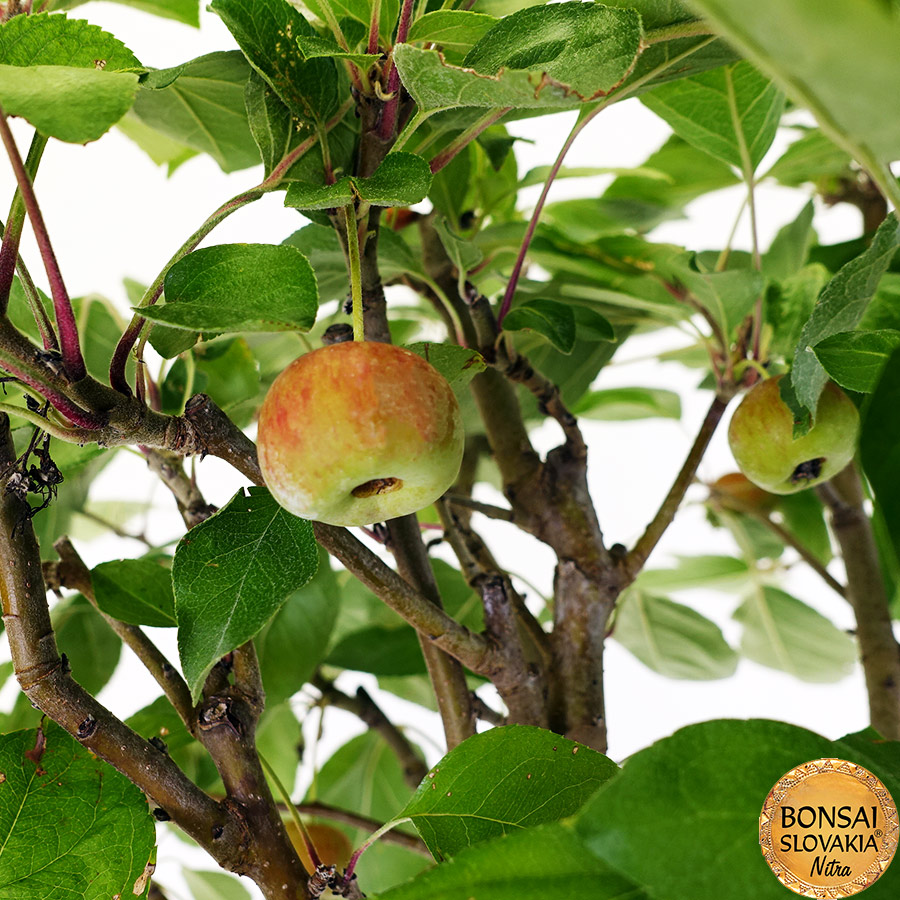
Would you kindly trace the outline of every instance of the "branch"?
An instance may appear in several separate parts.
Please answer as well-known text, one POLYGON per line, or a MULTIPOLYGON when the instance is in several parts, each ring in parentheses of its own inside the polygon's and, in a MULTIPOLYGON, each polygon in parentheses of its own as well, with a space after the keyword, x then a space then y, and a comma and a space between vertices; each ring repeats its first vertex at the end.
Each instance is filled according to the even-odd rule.
POLYGON ((893 632, 888 598, 881 572, 875 540, 870 521, 865 511, 862 484, 855 464, 851 463, 848 467, 818 489, 819 495, 831 512, 831 527, 841 549, 847 575, 847 596, 854 610, 857 625, 856 632, 867 687, 871 724, 887 740, 900 740, 900 648, 893 632))
POLYGON ((718 395, 714 398, 686 459, 673 484, 654 517, 625 559, 624 564, 625 575, 629 583, 634 580, 643 567, 651 553, 673 520, 688 488, 693 481, 702 458, 727 406, 729 398, 718 395))
MULTIPOLYGON (((452 749, 467 738, 475 734, 475 717, 472 707, 470 693, 460 661, 444 652, 429 636, 418 630, 418 636, 443 723, 448 750, 452 749)), ((393 553, 400 576, 436 609, 443 612, 441 598, 416 515, 412 514, 388 521, 389 547, 393 553)))
POLYGON ((91 573, 67 537, 62 537, 53 545, 60 557, 59 561, 43 563, 43 578, 48 587, 53 590, 64 587, 79 591, 85 596, 119 637, 135 654, 162 689, 188 730, 193 734, 197 733, 193 705, 188 687, 178 672, 147 636, 140 627, 122 622, 105 613, 98 607, 92 584, 91 573))
POLYGON ((494 651, 483 637, 473 633, 431 602, 396 573, 346 529, 315 522, 313 526, 316 539, 363 584, 433 644, 453 656, 475 673, 489 676, 496 664, 494 651))
MULTIPOLYGON (((312 684, 321 692, 323 701, 328 704, 352 713, 362 720, 370 729, 378 732, 395 754, 403 769, 405 780, 411 789, 415 790, 427 775, 428 767, 400 729, 392 723, 363 687, 358 688, 355 696, 351 696, 339 690, 332 682, 318 674, 312 678, 312 684)), ((375 830, 380 827, 380 823, 375 826, 375 830)))
POLYGON ((176 502, 179 511, 186 526, 189 530, 217 511, 217 507, 207 503, 193 479, 186 474, 183 467, 183 457, 170 451, 140 447, 141 451, 147 460, 148 467, 154 472, 171 492, 176 502))
POLYGON ((510 522, 514 522, 514 512, 510 509, 506 508, 484 503, 477 501, 470 497, 459 494, 445 494, 443 500, 452 505, 462 507, 482 514, 489 518, 502 521, 510 522))
MULTIPOLYGON (((23 692, 38 707, 95 754, 113 765, 167 812, 172 819, 212 855, 221 865, 232 870, 240 864, 240 849, 243 835, 239 820, 197 788, 168 757, 121 722, 73 680, 58 654, 44 591, 39 552, 25 503, 4 488, 0 489, 0 558, 9 562, 0 568, 0 597, 16 675, 23 692)), ((0 470, 4 470, 16 459, 7 416, 0 414, 0 470)))

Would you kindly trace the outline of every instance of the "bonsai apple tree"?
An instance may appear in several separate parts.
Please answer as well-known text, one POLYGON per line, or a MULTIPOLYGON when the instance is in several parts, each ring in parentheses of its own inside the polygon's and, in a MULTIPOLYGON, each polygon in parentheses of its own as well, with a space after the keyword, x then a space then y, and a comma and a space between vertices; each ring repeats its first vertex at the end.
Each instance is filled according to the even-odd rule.
MULTIPOLYGON (((530 0, 213 0, 210 6, 234 38, 218 51, 163 69, 80 16, 81 0, 0 3, 0 135, 15 183, 0 245, 0 594, 8 651, 0 679, 19 683, 0 718, 0 900, 262 897, 491 898, 754 900, 783 895, 758 850, 758 811, 781 774, 808 760, 834 756, 866 766, 900 799, 900 654, 892 620, 900 613, 900 263, 899 186, 889 164, 900 157, 900 12, 879 0, 618 0, 530 5, 530 0), (203 153, 246 184, 199 223, 168 210, 174 256, 155 260, 152 283, 125 282, 130 309, 95 295, 71 298, 42 209, 41 156, 57 142, 89 144, 117 127, 171 172, 203 153), (608 738, 634 725, 605 714, 603 658, 609 641, 672 680, 728 679, 741 657, 807 681, 836 682, 858 663, 865 674, 870 728, 846 736, 839 703, 829 738, 774 719, 698 721, 621 761, 607 758, 608 738), (606 534, 610 502, 597 487, 584 421, 614 443, 612 419, 680 419, 678 394, 642 384, 612 386, 609 367, 654 333, 661 360, 688 370, 707 411, 669 487, 651 502, 638 535, 606 534), (177 534, 136 544, 122 505, 105 512, 91 488, 119 454, 139 454, 184 522, 177 534), (567 168, 566 156, 590 123, 623 100, 645 104, 671 131, 635 169, 607 169, 601 140, 594 169, 567 168), (710 193, 737 186, 743 200, 715 247, 666 244, 655 231, 710 193), (216 226, 271 193, 297 214, 281 243, 220 243, 216 226), (651 555, 690 493, 730 543, 669 561, 651 555), (136 655, 159 697, 127 718, 97 699, 123 654, 136 655), (519 120, 575 111, 557 156, 526 172, 517 159, 519 120), (429 769, 419 732, 392 720, 392 695, 439 712, 444 737, 429 769), (787 571, 801 569, 850 608, 856 627, 844 631, 788 587, 787 571), (809 201, 769 241, 758 238, 762 183, 809 201), (156 833, 171 830, 209 854, 209 871, 174 871, 169 855, 156 856, 156 833), (709 442, 739 404, 729 429, 736 464, 697 484, 709 442), (858 233, 838 244, 818 237, 822 215, 838 203, 860 210, 858 233), (538 542, 553 558, 552 596, 540 596, 517 565, 538 542), (210 456, 233 466, 243 485, 220 509, 207 500, 210 456), (364 731, 327 755, 311 745, 334 727, 330 707, 352 713, 364 731), (695 586, 715 590, 734 627, 722 628, 675 592, 695 586), (82 558, 99 526, 119 552, 91 567, 82 558), (551 199, 557 180, 604 174, 586 185, 572 200, 551 199), (735 219, 750 221, 750 250, 733 248, 735 219), (353 689, 350 671, 376 677, 379 690, 353 689), (27 225, 38 250, 19 244, 27 225)), ((198 0, 120 0, 128 6, 197 26, 198 0)), ((897 896, 900 871, 895 864, 867 896, 897 896)), ((141 242, 141 216, 125 208, 101 212, 121 219, 141 242)), ((641 462, 649 471, 667 452, 661 438, 641 462)), ((86 234, 80 252, 112 266, 86 234)))

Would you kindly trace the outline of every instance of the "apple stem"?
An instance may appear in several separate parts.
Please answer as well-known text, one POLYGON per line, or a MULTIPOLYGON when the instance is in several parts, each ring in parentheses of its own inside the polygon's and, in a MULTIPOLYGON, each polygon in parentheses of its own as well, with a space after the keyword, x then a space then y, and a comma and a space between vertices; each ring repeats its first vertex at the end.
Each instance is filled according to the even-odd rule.
POLYGON ((364 319, 362 297, 359 239, 356 223, 356 214, 353 204, 349 204, 343 208, 346 230, 348 259, 351 287, 353 340, 360 341, 365 341, 364 319))

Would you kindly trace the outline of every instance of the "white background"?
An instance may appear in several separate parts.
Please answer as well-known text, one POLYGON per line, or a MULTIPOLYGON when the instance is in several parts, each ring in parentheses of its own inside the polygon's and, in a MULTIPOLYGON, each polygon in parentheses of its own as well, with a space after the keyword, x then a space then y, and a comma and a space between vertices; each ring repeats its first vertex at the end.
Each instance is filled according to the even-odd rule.
MULTIPOLYGON (((70 294, 104 293, 126 312, 123 276, 148 283, 187 236, 222 201, 261 180, 261 168, 225 176, 208 157, 193 158, 170 178, 116 130, 86 147, 50 142, 37 181, 38 194, 70 294)), ((865 693, 860 671, 834 685, 810 685, 743 660, 733 678, 712 682, 676 682, 656 675, 612 641, 605 655, 610 754, 617 761, 688 723, 719 717, 777 718, 835 737, 867 725, 865 693)), ((698 376, 677 366, 645 360, 656 351, 688 343, 685 334, 669 332, 632 340, 598 379, 598 387, 639 384, 680 391, 685 411, 683 422, 583 423, 590 448, 590 480, 608 542, 632 543, 644 528, 677 472, 709 403, 709 393, 695 391, 698 376)), ((163 68, 235 44, 216 16, 203 12, 201 31, 99 1, 73 11, 114 33, 148 66, 163 68)), ((566 162, 573 166, 635 166, 666 139, 668 128, 634 99, 608 109, 578 139, 566 162)), ((153 516, 124 525, 161 542, 178 536, 180 523, 167 492, 150 478, 140 457, 122 452, 95 488, 97 498, 153 498, 153 516)), ((688 220, 664 224, 653 233, 653 240, 677 242, 693 249, 721 248, 744 197, 738 186, 694 202, 688 220)), ((697 485, 652 558, 653 567, 671 563, 674 554, 735 552, 730 537, 709 527, 699 504, 705 490, 697 485)), ((304 222, 274 194, 231 216, 207 242, 249 241, 278 243, 304 222)), ((483 522, 483 532, 495 543, 500 560, 549 595, 554 561, 550 550, 502 523, 483 522)), ((515 144, 521 170, 551 163, 575 118, 572 112, 512 124, 509 130, 534 142, 515 144)), ((124 718, 156 697, 159 690, 137 663, 123 654, 123 662, 101 699, 124 718)), ((764 185, 758 191, 760 242, 765 247, 779 227, 794 218, 807 199, 802 193, 764 185)), ((788 589, 845 628, 853 627, 849 607, 814 576, 798 567, 789 573, 788 589)), ((740 633, 731 616, 739 598, 724 593, 695 592, 675 595, 718 623, 733 646, 740 633)), ((200 485, 210 502, 225 503, 243 480, 218 460, 207 459, 198 466, 200 485)), ((397 722, 431 732, 424 746, 432 761, 439 755, 440 729, 435 717, 387 695, 381 698, 397 722)), ((815 223, 823 243, 858 236, 862 222, 854 209, 820 209, 815 223)), ((143 548, 137 542, 103 539, 77 544, 90 566, 114 557, 139 555, 143 548)), ((181 888, 172 859, 185 859, 186 845, 161 833, 160 882, 177 898, 181 888)), ((332 710, 326 717, 326 738, 317 755, 320 760, 362 727, 351 716, 332 710)), ((734 468, 721 426, 701 467, 699 479, 709 481, 734 468)), ((609 178, 560 181, 550 200, 599 192, 609 178)), ((40 285, 46 288, 34 242, 27 233, 22 252, 40 285)), ((534 437, 541 451, 560 440, 555 424, 545 424, 534 437)), ((6 205, 14 184, 6 166, 0 163, 0 209, 6 205)), ((15 130, 23 155, 31 136, 28 126, 17 120, 15 130)), ((793 136, 783 133, 761 168, 778 156, 793 136)), ((156 630, 153 635, 175 657, 173 634, 156 630)), ((749 227, 742 221, 734 246, 749 248, 749 227)), ((0 706, 7 708, 13 701, 12 685, 0 694, 0 706)), ((523 208, 536 201, 538 187, 522 193, 523 208)), ((191 865, 212 868, 203 854, 191 854, 191 865)), ((371 680, 348 675, 344 687, 371 680)), ((481 499, 503 503, 486 489, 481 499)), ((840 563, 833 563, 834 575, 842 577, 840 563)))

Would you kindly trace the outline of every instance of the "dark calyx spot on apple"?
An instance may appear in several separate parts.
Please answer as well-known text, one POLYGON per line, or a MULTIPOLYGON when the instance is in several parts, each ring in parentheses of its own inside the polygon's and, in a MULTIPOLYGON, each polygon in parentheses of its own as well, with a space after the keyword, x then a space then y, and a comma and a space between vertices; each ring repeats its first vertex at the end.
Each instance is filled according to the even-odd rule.
POLYGON ((352 489, 351 494, 357 498, 366 498, 382 494, 390 493, 399 489, 404 485, 402 479, 391 477, 379 478, 370 480, 352 489))
POLYGON ((797 484, 803 481, 811 481, 819 477, 821 473, 823 465, 826 461, 824 457, 820 457, 800 463, 793 471, 790 479, 793 484, 797 484))

